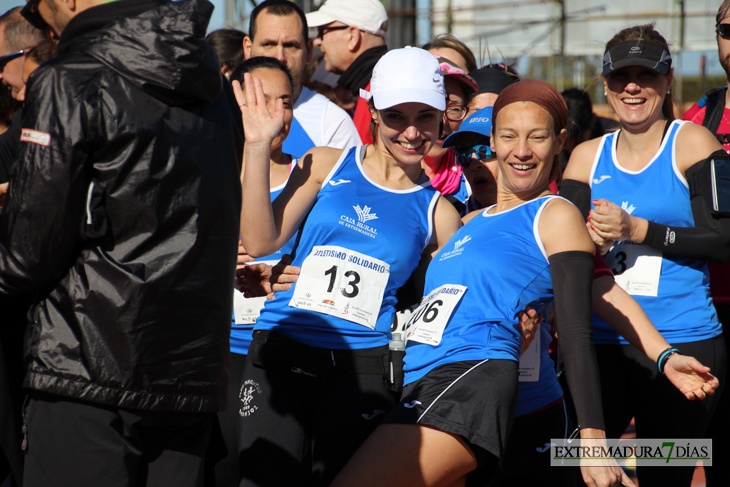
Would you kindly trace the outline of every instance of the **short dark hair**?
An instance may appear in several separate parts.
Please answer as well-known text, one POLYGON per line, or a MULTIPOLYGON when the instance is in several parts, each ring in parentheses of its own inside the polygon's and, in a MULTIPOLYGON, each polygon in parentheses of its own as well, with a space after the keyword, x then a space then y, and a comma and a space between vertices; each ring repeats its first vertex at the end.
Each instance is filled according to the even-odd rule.
POLYGON ((568 137, 577 137, 586 130, 590 130, 593 117, 593 112, 592 103, 587 92, 578 88, 570 88, 561 93, 566 102, 568 109, 568 116, 569 122, 567 127, 568 137))
POLYGON ((253 41, 256 31, 256 20, 259 14, 265 9, 268 14, 279 16, 287 16, 295 13, 299 16, 302 23, 302 35, 305 44, 309 41, 308 32, 308 26, 305 14, 298 5, 288 0, 266 0, 254 8, 250 16, 249 27, 249 38, 253 41))
POLYGON ((216 30, 208 34, 205 39, 215 50, 219 56, 220 67, 225 66, 232 70, 244 60, 243 47, 243 40, 246 34, 240 30, 224 28, 216 30))
POLYGON ((250 73, 257 69, 274 69, 282 71, 286 74, 292 88, 294 85, 291 74, 287 66, 276 58, 261 56, 253 57, 239 64, 231 74, 230 81, 237 80, 243 87, 244 81, 244 73, 250 73))

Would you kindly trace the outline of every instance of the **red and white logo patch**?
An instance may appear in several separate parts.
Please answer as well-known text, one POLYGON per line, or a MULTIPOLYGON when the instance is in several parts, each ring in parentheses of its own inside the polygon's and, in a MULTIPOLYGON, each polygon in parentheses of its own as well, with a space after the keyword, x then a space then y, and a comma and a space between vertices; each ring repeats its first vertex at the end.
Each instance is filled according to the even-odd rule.
POLYGON ((49 146, 51 141, 51 135, 47 133, 42 132, 30 129, 22 129, 20 140, 22 142, 29 142, 45 146, 49 146))

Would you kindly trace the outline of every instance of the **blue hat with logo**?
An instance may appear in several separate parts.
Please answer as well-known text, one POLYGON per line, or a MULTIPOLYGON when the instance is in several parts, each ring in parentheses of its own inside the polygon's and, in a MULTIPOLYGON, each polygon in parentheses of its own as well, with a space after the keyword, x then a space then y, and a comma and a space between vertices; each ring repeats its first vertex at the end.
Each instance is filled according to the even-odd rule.
POLYGON ((445 148, 465 145, 460 142, 468 137, 471 134, 476 134, 484 136, 488 138, 491 137, 492 123, 492 115, 493 107, 487 107, 477 111, 467 118, 462 122, 458 131, 451 134, 445 139, 442 145, 445 148))

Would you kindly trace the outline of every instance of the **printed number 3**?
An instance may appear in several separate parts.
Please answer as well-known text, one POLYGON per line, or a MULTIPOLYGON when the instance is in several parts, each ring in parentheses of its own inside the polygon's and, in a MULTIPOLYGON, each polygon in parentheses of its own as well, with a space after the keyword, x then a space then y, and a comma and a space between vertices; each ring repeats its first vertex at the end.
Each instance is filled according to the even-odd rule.
POLYGON ((616 253, 617 263, 620 267, 620 269, 612 269, 613 274, 616 275, 620 275, 626 271, 627 267, 625 263, 627 256, 625 252, 620 252, 616 253))
MULTIPOLYGON (((353 298, 357 296, 359 292, 359 288, 357 286, 361 279, 359 274, 355 271, 350 270, 343 275, 348 278, 352 278, 352 280, 348 281, 346 288, 340 289, 344 297, 353 298), (347 288, 353 288, 348 293, 347 288)), ((329 275, 330 277, 329 285, 327 291, 329 294, 333 290, 337 274, 337 265, 333 266, 324 273, 325 276, 329 275)))

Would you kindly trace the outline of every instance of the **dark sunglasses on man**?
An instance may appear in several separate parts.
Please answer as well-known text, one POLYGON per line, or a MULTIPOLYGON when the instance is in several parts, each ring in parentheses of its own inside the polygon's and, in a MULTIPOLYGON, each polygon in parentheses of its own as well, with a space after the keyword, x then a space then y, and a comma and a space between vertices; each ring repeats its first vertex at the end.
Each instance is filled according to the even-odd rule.
POLYGON ((0 73, 3 71, 8 62, 9 62, 24 55, 30 51, 30 49, 23 50, 0 57, 0 73))
POLYGON ((346 29, 350 27, 349 25, 332 26, 328 25, 323 25, 325 26, 321 26, 317 27, 317 34, 316 38, 322 39, 321 38, 327 33, 331 31, 340 30, 346 29))
POLYGON ((45 21, 41 16, 38 11, 38 4, 41 0, 28 0, 25 6, 21 11, 21 15, 32 25, 36 28, 41 30, 45 30, 49 28, 48 24, 45 21))
POLYGON ((730 23, 721 23, 716 25, 716 32, 721 38, 726 39, 730 39, 730 23))

